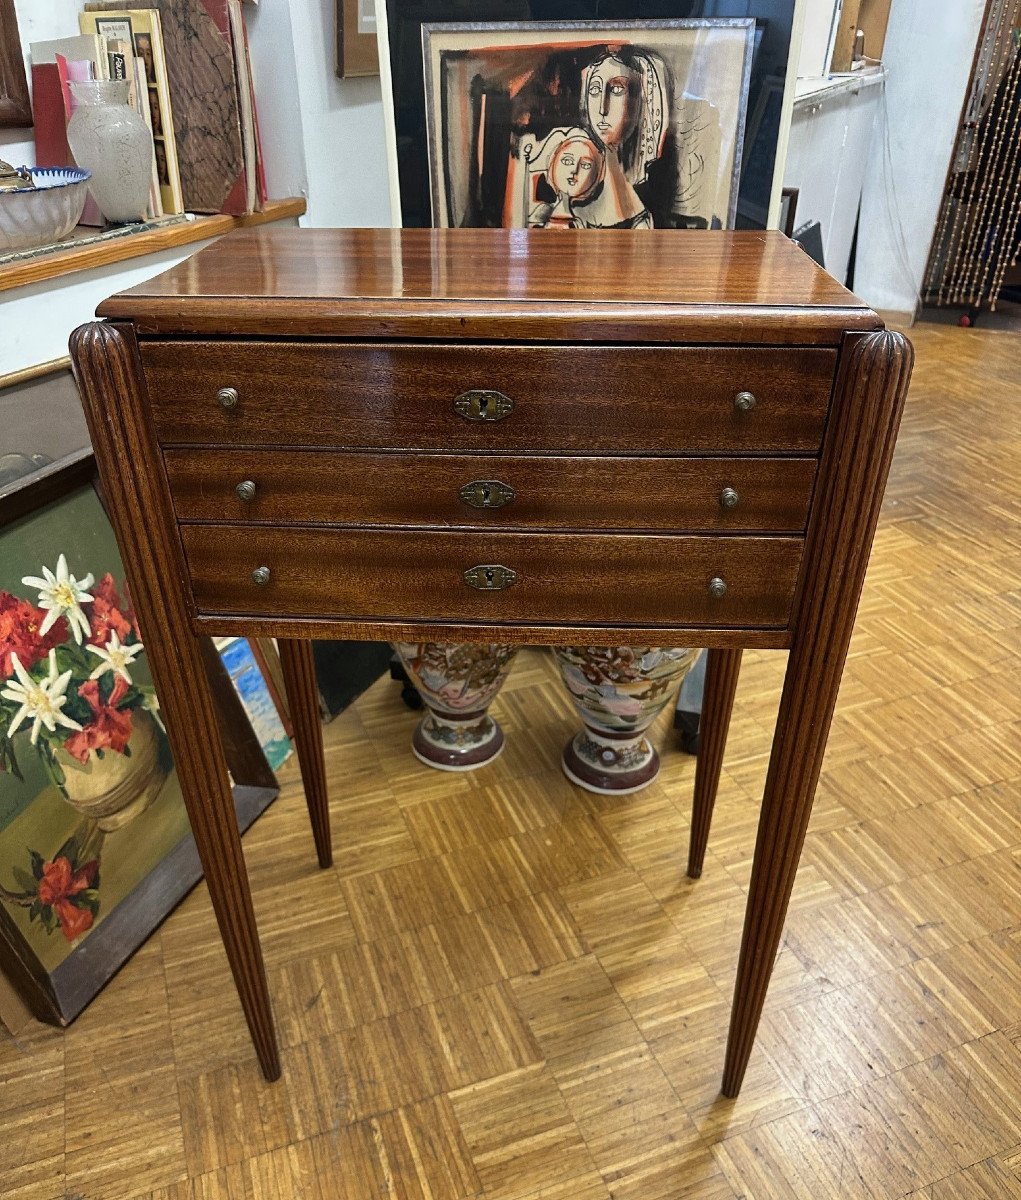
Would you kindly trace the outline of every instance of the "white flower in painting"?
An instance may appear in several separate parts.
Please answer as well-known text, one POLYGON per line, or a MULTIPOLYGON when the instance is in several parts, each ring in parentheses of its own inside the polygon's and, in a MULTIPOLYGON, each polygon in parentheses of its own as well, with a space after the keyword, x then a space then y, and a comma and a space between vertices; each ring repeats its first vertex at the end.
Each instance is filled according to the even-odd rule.
POLYGON ((112 630, 106 646, 87 645, 86 649, 100 658, 100 662, 88 677, 94 681, 110 670, 121 677, 130 685, 132 681, 128 668, 136 656, 142 652, 144 646, 140 643, 130 646, 121 645, 117 630, 112 630))
POLYGON ((43 577, 23 577, 22 584, 39 589, 38 607, 48 611, 39 631, 40 636, 45 635, 62 614, 66 616, 76 643, 81 644, 82 638, 90 633, 89 623, 80 605, 94 599, 87 589, 93 585, 94 577, 91 572, 79 581, 69 574, 66 558, 62 552, 58 559, 55 575, 48 567, 43 566, 43 577))
POLYGON ((32 719, 31 743, 35 746, 40 730, 44 726, 52 733, 58 724, 74 730, 81 730, 83 726, 61 712, 67 700, 65 692, 72 674, 71 669, 58 675, 57 671, 55 650, 51 649, 48 657, 49 669, 47 677, 41 681, 34 680, 21 664, 16 654, 11 653, 11 662, 16 678, 9 679, 0 696, 20 705, 6 733, 11 738, 24 721, 32 719))
POLYGON ((142 707, 152 715, 165 734, 167 732, 161 716, 159 702, 155 692, 145 689, 143 691, 142 707))

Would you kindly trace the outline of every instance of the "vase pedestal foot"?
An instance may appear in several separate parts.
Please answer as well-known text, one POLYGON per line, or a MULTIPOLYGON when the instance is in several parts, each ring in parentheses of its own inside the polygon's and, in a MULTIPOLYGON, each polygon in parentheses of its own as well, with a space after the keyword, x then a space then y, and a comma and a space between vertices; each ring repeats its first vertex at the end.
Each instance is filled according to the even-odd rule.
POLYGON ((642 790, 658 776, 660 769, 660 757, 643 732, 636 734, 613 734, 586 727, 568 741, 563 752, 561 763, 564 773, 571 781, 588 790, 600 794, 626 794, 642 790))
POLYGON ((511 668, 518 647, 501 644, 445 643, 416 643, 394 642, 394 646, 408 678, 417 690, 427 710, 413 734, 412 747, 414 755, 426 765, 442 770, 459 772, 478 769, 497 757, 504 747, 504 732, 487 712, 511 668))
POLYGON ((474 770, 491 762, 502 752, 505 742, 503 730, 488 714, 479 712, 452 717, 448 714, 438 714, 430 710, 417 726, 412 739, 412 750, 416 757, 425 764, 438 769, 457 772, 474 770))

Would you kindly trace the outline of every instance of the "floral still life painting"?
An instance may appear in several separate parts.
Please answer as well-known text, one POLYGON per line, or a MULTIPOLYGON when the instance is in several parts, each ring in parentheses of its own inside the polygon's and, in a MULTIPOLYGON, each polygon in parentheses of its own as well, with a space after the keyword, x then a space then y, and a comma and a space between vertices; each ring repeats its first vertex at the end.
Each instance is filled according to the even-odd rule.
POLYGON ((0 530, 0 912, 5 940, 18 935, 44 973, 52 975, 108 918, 169 852, 189 835, 189 827, 146 658, 111 527, 94 490, 87 486, 0 530))
POLYGON ((427 131, 434 225, 524 228, 731 228, 735 220, 755 26, 753 19, 733 19, 565 22, 439 23, 422 25, 427 131))

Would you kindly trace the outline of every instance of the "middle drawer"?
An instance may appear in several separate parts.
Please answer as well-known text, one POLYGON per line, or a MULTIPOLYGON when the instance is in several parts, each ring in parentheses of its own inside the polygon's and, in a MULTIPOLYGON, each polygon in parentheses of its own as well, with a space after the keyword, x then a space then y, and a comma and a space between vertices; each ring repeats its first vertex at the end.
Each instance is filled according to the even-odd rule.
POLYGON ((165 451, 165 462, 178 519, 186 521, 233 521, 302 524, 361 524, 517 528, 798 532, 805 527, 816 467, 815 459, 556 457, 390 453, 386 454, 254 449, 183 449, 165 451))

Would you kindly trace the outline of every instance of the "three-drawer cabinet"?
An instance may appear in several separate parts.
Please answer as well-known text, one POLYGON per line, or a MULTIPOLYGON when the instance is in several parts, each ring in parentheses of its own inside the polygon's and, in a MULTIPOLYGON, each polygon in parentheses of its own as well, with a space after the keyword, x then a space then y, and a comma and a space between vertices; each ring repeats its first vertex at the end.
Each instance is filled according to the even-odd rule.
POLYGON ((709 647, 687 871, 700 876, 743 647, 790 649, 761 809, 722 1085, 736 1096, 748 1062, 800 855, 911 368, 910 345, 780 234, 691 231, 317 230, 237 232, 163 275, 104 302, 100 320, 75 332, 71 351, 101 472, 211 896, 253 1040, 268 1079, 281 1073, 268 991, 234 815, 196 637, 212 633, 278 637, 319 865, 331 863, 330 818, 309 639, 319 637, 552 644, 709 647))
POLYGON ((531 345, 379 344, 294 341, 195 341, 184 358, 175 340, 142 342, 141 360, 197 608, 202 614, 272 614, 355 620, 384 617, 398 592, 408 614, 424 620, 542 622, 549 625, 731 626, 783 630, 789 623, 837 355, 832 349, 531 345))

